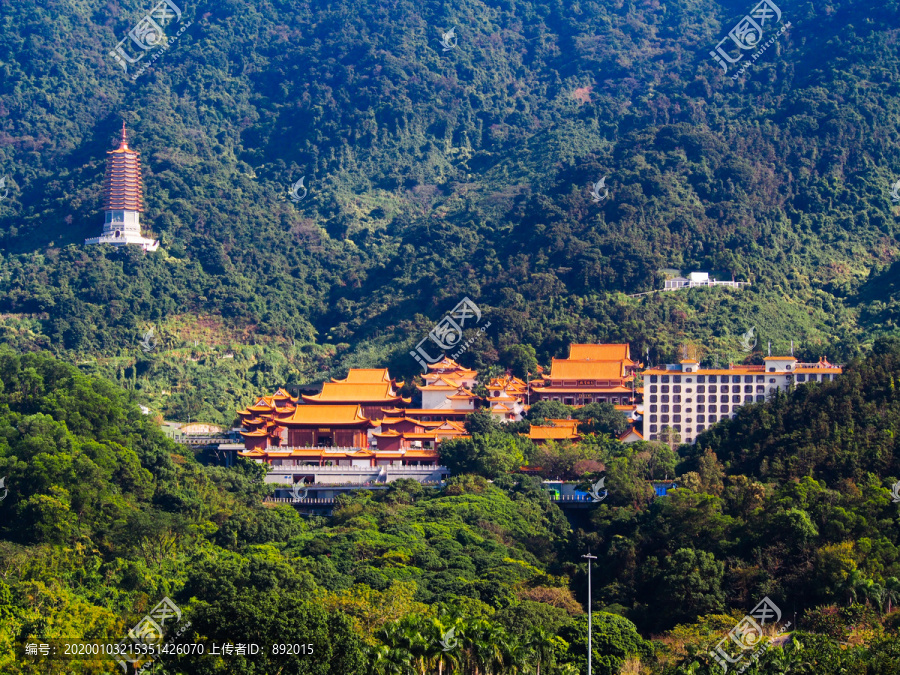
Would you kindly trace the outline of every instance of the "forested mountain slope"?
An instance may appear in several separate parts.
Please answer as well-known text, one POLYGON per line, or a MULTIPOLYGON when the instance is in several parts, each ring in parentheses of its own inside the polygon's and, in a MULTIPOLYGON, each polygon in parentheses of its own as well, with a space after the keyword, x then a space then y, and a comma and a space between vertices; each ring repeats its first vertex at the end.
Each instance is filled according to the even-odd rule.
POLYGON ((103 357, 97 371, 159 392, 195 375, 181 354, 139 363, 136 344, 150 324, 158 327, 169 349, 202 341, 200 359, 255 341, 288 353, 292 375, 305 380, 341 364, 387 362, 412 374, 416 366, 404 353, 436 319, 469 294, 492 318, 492 327, 466 356, 476 366, 491 365, 511 343, 531 343, 545 362, 573 340, 628 340, 656 361, 672 357, 687 340, 724 359, 742 357, 736 337, 755 325, 761 346, 771 339, 782 349, 794 338, 802 355, 848 358, 875 333, 896 328, 891 266, 897 251, 895 210, 889 194, 900 167, 896 2, 801 3, 779 8, 789 27, 736 82, 709 57, 709 52, 752 7, 741 3, 503 3, 184 2, 180 25, 188 27, 149 71, 134 81, 107 55, 149 7, 89 2, 7 3, 0 21, 0 165, 9 195, 0 202, 0 302, 4 339, 20 348, 49 347, 76 359, 103 357), (163 251, 150 255, 80 245, 101 228, 100 187, 106 154, 124 118, 144 164, 148 227, 163 240, 163 251), (740 294, 721 289, 630 300, 620 295, 658 288, 660 268, 703 269, 755 283, 740 294), (288 199, 288 188, 304 175, 309 196, 296 204, 288 199), (588 188, 603 176, 610 193, 598 204, 588 188), (459 41, 446 51, 439 40, 452 27, 459 41))
MULTIPOLYGON (((290 505, 263 506, 262 468, 242 460, 232 468, 203 466, 164 436, 138 409, 126 392, 106 380, 85 377, 72 366, 43 355, 17 356, 4 349, 0 354, 0 500, 0 672, 27 675, 45 670, 14 656, 15 643, 38 637, 119 641, 162 597, 171 597, 190 621, 195 639, 266 644, 267 658, 196 659, 174 671, 170 660, 163 673, 233 673, 367 673, 376 632, 401 619, 426 623, 435 619, 468 621, 467 631, 489 630, 506 641, 537 626, 550 631, 573 623, 583 611, 568 587, 568 578, 546 572, 569 529, 564 517, 535 486, 492 487, 482 477, 455 478, 445 490, 425 488, 413 481, 400 481, 379 494, 363 493, 340 504, 334 518, 302 519, 290 505), (268 645, 275 640, 315 643, 315 658, 276 659, 268 645)), ((103 661, 63 663, 66 673, 107 673, 118 666, 103 661)), ((643 644, 631 623, 618 618, 624 632, 643 644)))
MULTIPOLYGON (((592 512, 589 524, 575 529, 569 556, 588 547, 599 556, 594 592, 600 606, 626 615, 645 631, 661 631, 681 623, 668 644, 682 650, 687 643, 702 647, 695 654, 714 673, 720 668, 705 653, 735 622, 725 619, 717 626, 713 615, 737 608, 742 615, 768 595, 796 630, 831 635, 845 646, 873 641, 882 629, 871 630, 900 603, 900 504, 895 496, 900 484, 900 461, 895 440, 900 434, 895 388, 900 369, 900 343, 879 341, 868 358, 853 362, 838 381, 799 387, 768 402, 746 406, 737 417, 700 436, 695 446, 682 446, 676 489, 656 499, 646 481, 658 452, 652 444, 638 443, 618 450, 599 444, 594 460, 605 464, 609 494, 605 507, 592 512), (698 627, 709 631, 705 637, 696 633, 698 627)), ((893 672, 874 668, 877 658, 823 646, 804 652, 807 636, 794 634, 791 661, 813 669, 792 671, 779 653, 770 655, 760 673, 809 672, 840 672, 841 659, 860 659, 874 669, 857 672, 893 672)))
MULTIPOLYGON (((782 400, 750 405, 727 427, 729 445, 707 435, 678 467, 678 487, 663 498, 652 498, 652 456, 662 457, 659 443, 621 444, 612 437, 589 437, 578 447, 583 458, 604 466, 609 493, 602 505, 569 522, 532 476, 496 474, 492 485, 482 475, 455 476, 443 490, 403 480, 380 492, 363 492, 340 499, 333 517, 302 520, 290 506, 266 507, 260 468, 245 462, 230 468, 203 466, 163 436, 120 388, 46 356, 0 352, 0 476, 5 477, 0 512, 0 670, 26 675, 44 670, 12 656, 15 643, 38 637, 118 640, 162 598, 171 597, 192 625, 183 642, 229 642, 314 641, 318 658, 183 657, 164 671, 194 674, 296 672, 393 673, 413 663, 435 673, 445 632, 453 626, 462 647, 452 655, 461 672, 501 673, 532 668, 540 657, 543 673, 585 672, 587 572, 580 556, 588 549, 598 556, 594 573, 594 664, 598 673, 618 675, 630 666, 661 675, 721 672, 707 653, 761 597, 769 596, 793 624, 789 643, 767 650, 756 673, 893 672, 877 665, 897 663, 900 590, 900 508, 888 488, 900 478, 893 444, 836 443, 872 427, 896 433, 891 383, 900 377, 900 345, 878 342, 871 357, 851 365, 844 380, 799 389, 782 400), (792 468, 809 457, 808 449, 792 442, 815 435, 841 460, 812 467, 817 479, 759 467, 758 455, 777 456, 781 467, 792 468), (765 417, 785 421, 771 430, 774 446, 759 452, 754 435, 738 431, 765 417), (885 412, 883 424, 866 417, 873 409, 885 412), (805 414, 812 401, 823 415, 805 414)), ((67 673, 109 672, 107 663, 66 662, 67 673)), ((541 449, 545 456, 572 451, 552 445, 541 449)), ((502 439, 489 435, 481 440, 502 450, 502 439)))

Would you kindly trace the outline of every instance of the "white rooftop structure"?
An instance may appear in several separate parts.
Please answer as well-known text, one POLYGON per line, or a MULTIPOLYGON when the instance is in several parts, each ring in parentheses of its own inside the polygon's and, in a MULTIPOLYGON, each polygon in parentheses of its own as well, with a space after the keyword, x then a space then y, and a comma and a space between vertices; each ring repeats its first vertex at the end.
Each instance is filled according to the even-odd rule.
POLYGON ((750 285, 750 282, 728 281, 719 281, 710 277, 708 273, 704 272, 690 272, 687 278, 680 276, 665 280, 664 284, 663 291, 672 291, 684 288, 702 287, 723 286, 737 288, 750 285))

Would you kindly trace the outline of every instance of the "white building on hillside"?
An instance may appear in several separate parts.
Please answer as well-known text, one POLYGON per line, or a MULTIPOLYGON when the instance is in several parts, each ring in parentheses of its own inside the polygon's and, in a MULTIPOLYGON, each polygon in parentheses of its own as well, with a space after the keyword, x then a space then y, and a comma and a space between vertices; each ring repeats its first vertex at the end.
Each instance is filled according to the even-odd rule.
POLYGON ((667 280, 664 283, 663 291, 672 291, 684 288, 722 286, 738 288, 745 286, 749 286, 751 282, 725 281, 720 281, 710 278, 708 273, 702 272, 693 272, 688 275, 688 278, 678 276, 667 280))
POLYGON ((650 440, 658 440, 660 431, 665 427, 670 427, 680 434, 682 442, 693 443, 698 435, 716 422, 734 417, 740 407, 748 403, 761 402, 779 390, 787 390, 790 386, 812 382, 829 382, 842 373, 842 367, 830 364, 823 358, 817 363, 800 363, 792 356, 765 357, 765 365, 732 366, 727 369, 703 369, 697 360, 683 360, 679 363, 648 369, 642 373, 644 388, 644 436, 650 440))

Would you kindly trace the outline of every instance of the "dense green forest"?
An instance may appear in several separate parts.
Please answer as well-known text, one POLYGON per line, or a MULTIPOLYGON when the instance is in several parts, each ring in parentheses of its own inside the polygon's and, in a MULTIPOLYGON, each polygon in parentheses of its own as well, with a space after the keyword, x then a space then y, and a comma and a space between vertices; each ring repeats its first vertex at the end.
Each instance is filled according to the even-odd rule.
POLYGON ((783 352, 793 338, 802 357, 847 360, 879 334, 896 330, 896 210, 889 196, 899 162, 900 62, 893 44, 898 3, 792 4, 781 9, 792 27, 735 83, 707 53, 750 8, 742 3, 659 3, 463 2, 182 2, 184 34, 134 82, 107 54, 148 9, 139 4, 27 2, 5 5, 0 27, 0 173, 6 180, 0 207, 0 320, 3 340, 22 350, 47 349, 139 391, 142 400, 170 416, 188 416, 175 393, 183 379, 211 382, 221 395, 204 412, 220 423, 254 386, 253 372, 268 360, 287 361, 286 379, 311 381, 353 364, 390 365, 404 378, 417 371, 407 349, 466 294, 480 304, 493 323, 463 358, 476 368, 499 363, 510 344, 533 344, 542 363, 563 354, 571 341, 627 341, 656 363, 673 357, 686 341, 723 361, 743 358, 737 337, 755 326, 760 351, 771 340, 783 352), (162 250, 150 255, 81 245, 100 231, 102 169, 124 118, 143 161, 147 228, 162 239, 162 250), (659 288, 664 269, 702 270, 753 282, 744 292, 716 289, 630 298, 623 295, 659 288), (246 355, 254 364, 221 374, 202 358, 254 346, 246 355), (137 344, 151 325, 167 338, 147 359, 137 344), (309 196, 294 204, 287 190, 304 176, 309 196), (588 188, 603 176, 611 193, 594 203, 588 188), (458 46, 444 51, 439 38, 453 26, 458 46), (171 351, 195 346, 197 363, 171 351))
MULTIPOLYGON (((46 672, 41 666, 14 656, 15 643, 34 638, 119 639, 164 597, 172 598, 188 622, 183 642, 311 642, 317 656, 175 656, 153 663, 151 672, 187 675, 213 673, 436 673, 584 673, 586 657, 586 550, 595 553, 593 646, 595 673, 719 673, 708 651, 765 595, 780 606, 789 639, 759 657, 747 673, 893 673, 900 660, 900 509, 889 488, 900 476, 894 441, 900 431, 900 343, 879 341, 870 356, 850 363, 846 375, 834 382, 806 385, 768 402, 748 406, 732 421, 676 453, 660 442, 626 445, 599 431, 574 448, 564 443, 537 448, 473 416, 473 442, 442 445, 448 460, 470 466, 439 489, 401 480, 386 490, 343 496, 332 517, 301 518, 290 506, 264 505, 261 466, 242 462, 231 468, 208 466, 164 437, 154 422, 137 410, 133 393, 48 356, 0 352, 0 471, 8 491, 0 505, 0 671, 13 674, 46 672), (606 475, 609 498, 590 512, 566 517, 533 476, 517 472, 522 460, 587 481, 606 475), (665 475, 679 487, 655 499, 650 481, 665 475), (820 442, 829 453, 820 457, 808 449, 820 442), (766 444, 755 428, 769 426, 766 444), (877 426, 864 444, 862 430, 877 426)), ((72 661, 65 666, 73 673, 109 673, 109 663, 72 661)))

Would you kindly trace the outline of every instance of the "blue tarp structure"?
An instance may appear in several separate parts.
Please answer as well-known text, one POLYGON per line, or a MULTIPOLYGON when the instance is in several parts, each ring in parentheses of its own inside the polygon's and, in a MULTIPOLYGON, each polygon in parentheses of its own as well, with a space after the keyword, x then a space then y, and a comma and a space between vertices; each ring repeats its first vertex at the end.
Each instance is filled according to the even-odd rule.
POLYGON ((677 488, 677 485, 673 483, 665 483, 661 484, 654 484, 654 488, 656 496, 666 496, 668 491, 669 490, 677 488))

